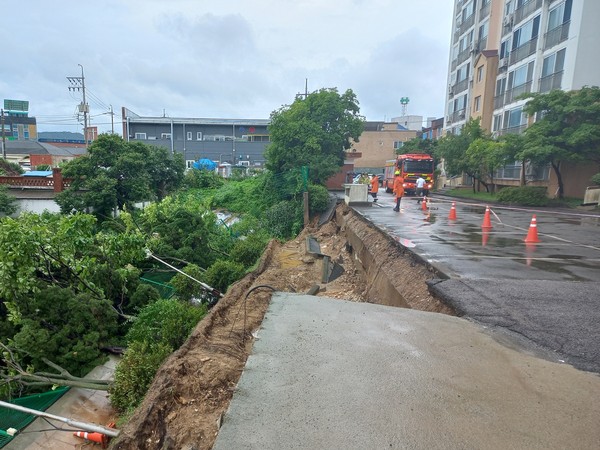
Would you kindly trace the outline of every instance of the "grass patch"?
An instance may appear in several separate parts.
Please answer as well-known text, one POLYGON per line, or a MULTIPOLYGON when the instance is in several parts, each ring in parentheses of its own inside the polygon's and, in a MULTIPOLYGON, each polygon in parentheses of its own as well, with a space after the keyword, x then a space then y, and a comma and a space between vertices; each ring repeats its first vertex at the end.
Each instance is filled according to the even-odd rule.
POLYGON ((496 195, 486 192, 473 192, 472 189, 462 189, 452 189, 446 192, 447 195, 455 197, 472 199, 482 201, 497 201, 496 195))

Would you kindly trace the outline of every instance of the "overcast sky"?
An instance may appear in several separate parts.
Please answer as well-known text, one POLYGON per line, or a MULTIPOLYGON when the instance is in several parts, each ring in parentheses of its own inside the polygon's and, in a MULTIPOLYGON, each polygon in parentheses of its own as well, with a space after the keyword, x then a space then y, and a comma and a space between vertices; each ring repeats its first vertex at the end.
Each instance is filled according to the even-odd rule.
POLYGON ((409 97, 408 114, 441 117, 444 111, 450 32, 453 2, 449 0, 217 0, 54 0, 29 0, 25 2, 4 2, 2 27, 3 55, 0 65, 0 94, 3 99, 29 100, 30 115, 37 117, 39 131, 82 131, 75 115, 82 94, 69 91, 67 77, 80 76, 83 65, 92 125, 97 125, 101 131, 110 131, 110 105, 115 110, 115 131, 120 132, 121 106, 143 116, 267 119, 272 111, 293 102, 296 93, 304 91, 306 78, 309 92, 322 88, 352 89, 358 97, 362 114, 370 121, 389 119, 401 115, 400 97, 409 97))

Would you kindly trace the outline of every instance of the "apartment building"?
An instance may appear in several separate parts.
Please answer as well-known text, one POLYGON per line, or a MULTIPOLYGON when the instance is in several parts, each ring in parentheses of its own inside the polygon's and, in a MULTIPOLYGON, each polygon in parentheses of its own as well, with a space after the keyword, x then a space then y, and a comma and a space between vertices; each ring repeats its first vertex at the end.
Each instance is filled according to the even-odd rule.
MULTIPOLYGON (((454 17, 452 30, 444 129, 446 133, 458 133, 467 120, 472 117, 479 117, 483 127, 497 136, 508 133, 521 133, 528 125, 530 119, 523 112, 524 100, 518 97, 524 93, 537 92, 544 93, 554 89, 575 90, 585 86, 600 86, 600 62, 598 49, 600 34, 597 27, 600 22, 600 0, 455 0, 454 17)), ((521 168, 517 163, 513 169, 499 175, 518 179, 521 168)), ((528 176, 549 180, 549 171, 543 170, 528 176)))

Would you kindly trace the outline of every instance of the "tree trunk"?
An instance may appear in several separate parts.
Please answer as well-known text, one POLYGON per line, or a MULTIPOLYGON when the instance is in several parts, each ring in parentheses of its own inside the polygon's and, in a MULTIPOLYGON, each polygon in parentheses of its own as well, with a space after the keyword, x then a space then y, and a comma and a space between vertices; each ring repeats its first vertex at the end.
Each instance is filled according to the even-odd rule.
POLYGON ((562 177, 560 170, 560 161, 556 162, 551 162, 551 164, 557 178, 558 186, 558 198, 563 200, 564 196, 564 187, 562 177))

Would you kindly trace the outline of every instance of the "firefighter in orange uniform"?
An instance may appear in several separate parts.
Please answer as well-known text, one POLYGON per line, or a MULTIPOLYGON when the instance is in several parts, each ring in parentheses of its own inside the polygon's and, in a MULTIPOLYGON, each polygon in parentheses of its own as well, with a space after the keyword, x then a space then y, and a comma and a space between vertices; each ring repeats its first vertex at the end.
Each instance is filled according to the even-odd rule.
POLYGON ((396 197, 396 206, 394 209, 397 213, 400 209, 400 204, 402 197, 404 194, 404 180, 401 176, 399 171, 396 171, 394 180, 393 191, 396 197))
POLYGON ((371 190, 370 192, 373 197, 373 202, 377 202, 377 197, 379 186, 379 180, 378 175, 374 174, 370 181, 371 185, 371 190))

